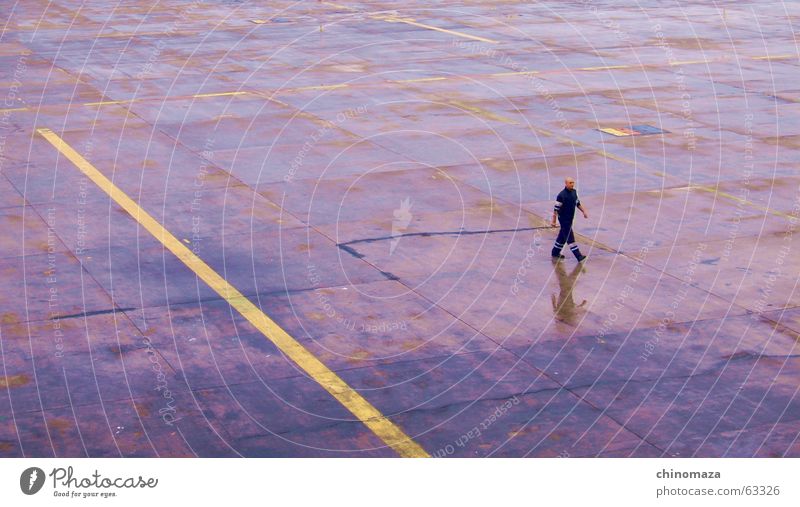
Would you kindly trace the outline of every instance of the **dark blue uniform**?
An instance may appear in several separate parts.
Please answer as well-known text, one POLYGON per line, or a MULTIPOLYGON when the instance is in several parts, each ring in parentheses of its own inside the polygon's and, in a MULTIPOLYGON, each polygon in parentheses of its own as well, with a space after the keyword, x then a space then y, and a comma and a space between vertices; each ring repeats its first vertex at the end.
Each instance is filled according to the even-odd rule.
POLYGON ((560 225, 560 230, 551 253, 552 257, 560 257, 560 253, 565 244, 569 245, 570 249, 578 261, 585 259, 575 242, 572 226, 576 210, 580 203, 576 190, 570 190, 565 187, 557 196, 554 210, 557 214, 560 225))

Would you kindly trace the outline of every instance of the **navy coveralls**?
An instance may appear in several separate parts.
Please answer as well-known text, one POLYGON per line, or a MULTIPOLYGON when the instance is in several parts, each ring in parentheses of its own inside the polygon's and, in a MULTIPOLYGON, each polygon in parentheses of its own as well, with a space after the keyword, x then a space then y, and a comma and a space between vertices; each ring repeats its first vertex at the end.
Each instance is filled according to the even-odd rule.
POLYGON ((557 214, 560 225, 560 230, 551 253, 552 257, 558 257, 565 244, 568 244, 572 252, 579 261, 584 259, 575 240, 572 228, 575 212, 580 203, 576 190, 570 190, 565 187, 557 196, 554 210, 557 214))

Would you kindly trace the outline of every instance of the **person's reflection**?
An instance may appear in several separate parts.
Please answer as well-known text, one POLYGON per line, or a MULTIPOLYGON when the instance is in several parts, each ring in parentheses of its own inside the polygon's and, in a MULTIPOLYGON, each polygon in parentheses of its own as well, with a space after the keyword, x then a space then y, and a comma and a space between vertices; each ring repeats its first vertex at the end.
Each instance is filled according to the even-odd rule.
POLYGON ((578 310, 586 305, 587 300, 583 300, 580 304, 576 304, 573 298, 573 290, 578 277, 583 267, 581 264, 575 266, 571 273, 567 274, 563 262, 555 261, 555 272, 558 279, 559 287, 560 291, 558 296, 552 294, 551 299, 556 320, 575 326, 579 319, 579 314, 585 310, 578 310))

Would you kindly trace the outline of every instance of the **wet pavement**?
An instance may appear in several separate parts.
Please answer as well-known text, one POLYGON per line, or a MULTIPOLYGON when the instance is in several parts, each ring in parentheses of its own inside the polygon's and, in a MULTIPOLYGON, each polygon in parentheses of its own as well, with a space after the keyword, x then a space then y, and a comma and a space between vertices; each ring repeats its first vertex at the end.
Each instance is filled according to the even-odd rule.
POLYGON ((0 223, 0 456, 395 456, 399 453, 363 414, 341 400, 359 393, 389 427, 397 428, 432 456, 628 457, 633 456, 800 456, 800 305, 797 219, 800 214, 800 89, 792 19, 800 15, 798 4, 779 2, 639 2, 624 7, 612 2, 345 2, 161 2, 89 3, 55 0, 1 6, 0 223), (50 129, 268 317, 326 369, 310 371, 216 288, 106 193, 36 129, 50 129), (589 219, 576 218, 577 240, 589 260, 552 262, 549 253, 557 231, 546 225, 565 176, 574 176, 589 219), (330 374, 348 387, 332 396, 330 374))

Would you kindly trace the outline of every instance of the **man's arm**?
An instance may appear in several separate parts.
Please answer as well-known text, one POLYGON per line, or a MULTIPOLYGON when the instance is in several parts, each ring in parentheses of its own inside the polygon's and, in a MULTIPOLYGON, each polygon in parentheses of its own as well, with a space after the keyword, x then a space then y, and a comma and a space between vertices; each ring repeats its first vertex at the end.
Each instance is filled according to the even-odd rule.
POLYGON ((584 217, 584 218, 588 219, 588 213, 579 201, 577 207, 582 213, 584 217))
POLYGON ((551 224, 552 227, 556 227, 557 223, 556 221, 558 213, 562 204, 561 199, 561 194, 559 194, 556 199, 556 201, 552 215, 551 224))

